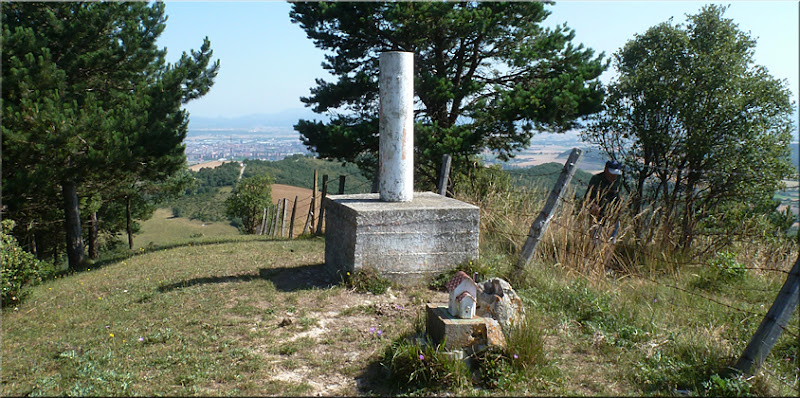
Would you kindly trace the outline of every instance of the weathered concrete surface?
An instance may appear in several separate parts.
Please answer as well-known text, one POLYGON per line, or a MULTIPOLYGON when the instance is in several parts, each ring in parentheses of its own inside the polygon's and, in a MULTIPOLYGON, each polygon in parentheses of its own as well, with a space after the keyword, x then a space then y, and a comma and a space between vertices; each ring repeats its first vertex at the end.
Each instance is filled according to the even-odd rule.
POLYGON ((381 53, 379 61, 379 97, 380 103, 379 126, 379 189, 381 201, 413 201, 413 191, 414 97, 414 53, 393 51, 381 53))
POLYGON ((479 351, 489 346, 506 347, 506 342, 500 324, 494 319, 482 317, 476 317, 468 319, 456 318, 450 315, 446 307, 428 303, 426 310, 427 319, 426 323, 427 333, 436 344, 444 343, 444 349, 449 350, 471 349, 475 351, 479 351))
POLYGON ((333 195, 326 197, 326 235, 325 260, 328 271, 339 275, 366 267, 374 267, 383 276, 399 283, 414 283, 426 280, 436 274, 452 268, 458 264, 478 257, 479 229, 480 212, 478 207, 430 192, 416 192, 411 202, 384 202, 379 199, 379 194, 333 195))

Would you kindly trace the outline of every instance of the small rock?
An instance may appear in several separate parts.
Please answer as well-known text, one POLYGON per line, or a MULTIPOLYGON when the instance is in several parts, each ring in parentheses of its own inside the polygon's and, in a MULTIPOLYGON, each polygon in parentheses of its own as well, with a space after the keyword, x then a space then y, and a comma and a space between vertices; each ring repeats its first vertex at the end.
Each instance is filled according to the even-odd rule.
POLYGON ((491 278, 483 283, 483 291, 478 294, 477 302, 476 315, 496 319, 504 329, 510 326, 519 324, 524 318, 524 309, 522 301, 507 281, 499 278, 491 278))

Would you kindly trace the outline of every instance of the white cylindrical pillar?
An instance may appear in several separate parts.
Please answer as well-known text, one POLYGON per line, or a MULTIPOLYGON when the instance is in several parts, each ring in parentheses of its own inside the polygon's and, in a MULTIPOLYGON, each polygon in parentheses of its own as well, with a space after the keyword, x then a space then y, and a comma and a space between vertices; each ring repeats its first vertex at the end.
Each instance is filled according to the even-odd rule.
POLYGON ((413 52, 385 52, 380 55, 379 99, 380 103, 379 131, 380 135, 379 148, 379 191, 381 201, 402 202, 413 200, 413 146, 414 142, 413 129, 414 118, 413 107, 414 94, 413 89, 413 52))

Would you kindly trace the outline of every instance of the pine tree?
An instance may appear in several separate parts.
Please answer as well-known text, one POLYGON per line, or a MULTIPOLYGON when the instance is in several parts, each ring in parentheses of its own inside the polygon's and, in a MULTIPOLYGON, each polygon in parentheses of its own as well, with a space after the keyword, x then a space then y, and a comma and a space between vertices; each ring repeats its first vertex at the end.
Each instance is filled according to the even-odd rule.
POLYGON ((420 103, 415 112, 417 123, 415 127, 416 173, 424 183, 436 183, 442 154, 454 156, 454 171, 466 169, 461 166, 485 149, 491 150, 504 160, 527 146, 535 130, 563 131, 576 126, 576 120, 599 110, 604 93, 597 78, 608 66, 592 50, 573 45, 574 32, 565 25, 550 29, 540 26, 549 13, 541 2, 364 2, 338 3, 293 3, 290 15, 317 47, 330 52, 323 67, 340 80, 332 83, 319 79, 310 96, 301 99, 316 112, 334 115, 329 123, 301 120, 295 127, 308 147, 319 155, 357 163, 363 168, 375 170, 378 144, 378 57, 382 51, 409 51, 415 54, 415 93, 420 103))
POLYGON ((189 117, 180 105, 207 93, 219 68, 218 61, 210 65, 212 52, 207 38, 199 51, 186 54, 174 65, 165 64, 165 50, 157 48, 156 41, 165 26, 164 3, 78 3, 6 3, 3 8, 3 164, 3 201, 7 206, 7 217, 41 226, 41 232, 52 232, 63 224, 70 269, 78 268, 85 260, 81 226, 81 202, 89 199, 102 201, 118 200, 121 192, 135 190, 141 181, 164 181, 185 163, 183 142, 189 117), (52 197, 59 197, 64 216, 54 219, 52 197))

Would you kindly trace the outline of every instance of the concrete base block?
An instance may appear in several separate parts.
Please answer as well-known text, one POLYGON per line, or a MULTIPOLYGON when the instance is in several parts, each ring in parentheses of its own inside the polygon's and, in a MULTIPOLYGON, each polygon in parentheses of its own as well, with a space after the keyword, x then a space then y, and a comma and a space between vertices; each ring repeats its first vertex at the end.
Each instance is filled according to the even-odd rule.
POLYGON ((426 311, 427 319, 426 323, 427 333, 436 344, 444 343, 444 348, 449 351, 453 350, 470 349, 474 351, 478 351, 491 345, 506 347, 505 339, 500 324, 494 319, 482 317, 476 317, 469 319, 461 319, 452 317, 449 313, 446 306, 438 306, 428 302, 426 311))
POLYGON ((329 272, 340 275, 366 267, 374 267, 382 276, 399 283, 412 283, 424 281, 436 274, 452 268, 458 264, 478 257, 480 211, 478 207, 430 192, 416 192, 412 201, 404 202, 384 202, 379 199, 379 194, 335 195, 327 196, 324 202, 326 219, 325 263, 329 272))

